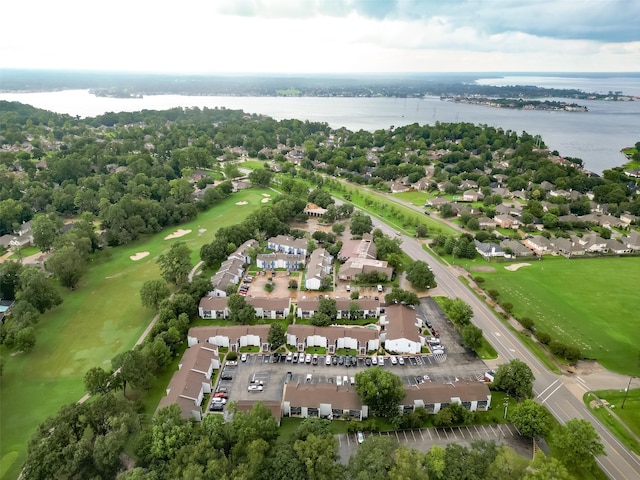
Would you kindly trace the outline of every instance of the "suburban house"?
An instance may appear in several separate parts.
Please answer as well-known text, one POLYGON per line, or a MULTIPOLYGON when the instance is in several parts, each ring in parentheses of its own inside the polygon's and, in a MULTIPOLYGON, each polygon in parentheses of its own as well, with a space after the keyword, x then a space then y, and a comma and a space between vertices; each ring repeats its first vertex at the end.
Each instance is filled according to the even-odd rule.
POLYGON ((443 197, 435 197, 437 198, 430 199, 426 201, 425 206, 428 206, 438 208, 445 204, 450 203, 451 203, 451 200, 443 197))
POLYGON ((338 260, 344 262, 351 258, 367 259, 371 259, 375 260, 377 257, 377 250, 371 234, 365 234, 361 240, 345 240, 338 254, 338 260))
POLYGON ((552 243, 557 252, 568 258, 575 256, 581 256, 585 254, 584 248, 578 243, 569 239, 563 238, 555 238, 552 243))
POLYGON ((338 273, 338 277, 340 280, 351 281, 357 279, 358 275, 366 273, 375 272, 386 274, 386 279, 389 280, 393 274, 393 268, 389 266, 387 261, 365 258, 354 258, 352 257, 345 261, 345 263, 340 266, 338 273))
POLYGON ((276 252, 282 252, 292 254, 301 254, 305 256, 308 254, 307 245, 307 241, 302 238, 295 238, 290 236, 278 235, 267 240, 267 248, 276 252))
POLYGON ((299 417, 304 418, 315 417, 332 419, 347 418, 358 420, 362 420, 368 417, 368 407, 363 405, 353 386, 349 384, 339 386, 332 383, 318 383, 299 382, 285 384, 283 395, 282 412, 284 417, 299 417))
POLYGON ((198 421, 202 420, 202 402, 205 394, 211 393, 211 379, 214 370, 220 368, 217 347, 205 344, 193 345, 185 351, 178 366, 179 370, 175 372, 166 389, 166 395, 160 400, 157 410, 176 403, 181 411, 181 416, 186 419, 194 419, 198 421))
POLYGON ((467 190, 463 192, 462 198, 459 199, 459 201, 466 202, 474 202, 478 201, 483 198, 483 196, 481 192, 474 190, 467 190))
POLYGON ((4 300, 0 299, 0 324, 4 324, 5 322, 5 318, 10 312, 12 305, 13 307, 14 301, 12 300, 4 300))
POLYGON ((624 254, 631 253, 632 249, 623 243, 615 239, 606 239, 606 247, 609 253, 620 254, 624 254))
POLYGON ((495 215, 494 220, 497 225, 503 228, 517 229, 520 224, 518 219, 509 215, 505 214, 495 215))
POLYGON ((310 257, 305 278, 305 288, 309 290, 319 290, 321 287, 322 278, 331 274, 333 258, 324 248, 317 248, 312 253, 310 257))
POLYGON ((505 251, 505 258, 515 258, 523 256, 532 256, 533 252, 528 248, 523 245, 519 242, 515 240, 506 239, 501 242, 500 245, 505 251), (512 253, 507 253, 510 251, 512 253))
POLYGON ((304 214, 306 214, 311 217, 322 217, 327 211, 327 209, 320 207, 319 206, 312 203, 308 203, 305 207, 303 211, 304 214))
POLYGON ((187 339, 189 347, 199 343, 206 343, 221 347, 229 348, 230 351, 239 351, 240 347, 253 346, 257 346, 263 351, 269 351, 269 346, 267 342, 267 338, 270 325, 260 325, 246 326, 242 325, 224 326, 192 327, 188 332, 187 339))
POLYGON ((402 305, 396 304, 386 307, 386 314, 380 317, 380 324, 384 326, 384 330, 381 334, 381 339, 384 343, 385 350, 401 354, 420 354, 422 348, 425 344, 425 339, 421 334, 421 323, 416 316, 416 311, 412 308, 402 305))
POLYGON ((13 234, 6 234, 0 237, 0 246, 7 248, 14 247, 22 247, 26 246, 31 245, 33 241, 32 228, 32 222, 31 220, 27 222, 23 222, 17 230, 15 230, 13 234))
POLYGON ((608 250, 607 245, 607 241, 601 237, 596 233, 589 233, 581 237, 575 237, 577 241, 584 249, 588 253, 606 253, 608 250))
POLYGON ((485 216, 478 218, 479 226, 481 230, 485 230, 491 228, 495 228, 497 227, 497 223, 495 220, 485 216))
POLYGON ((453 382, 445 384, 441 384, 429 382, 425 382, 405 389, 405 397, 401 403, 401 408, 404 413, 409 413, 420 407, 426 408, 427 413, 434 414, 438 413, 441 409, 451 404, 457 403, 463 406, 470 411, 487 411, 491 405, 491 392, 485 383, 479 382, 468 383, 466 382, 453 382))
POLYGON ((553 246, 550 240, 541 235, 535 235, 537 236, 532 236, 524 241, 524 245, 531 249, 538 255, 548 254, 553 252, 553 246))
POLYGON ((634 251, 636 251, 640 250, 640 233, 635 231, 631 231, 625 238, 624 236, 624 241, 626 246, 634 251))
POLYGON ((320 327, 309 325, 290 325, 287 330, 286 336, 288 345, 294 345, 299 351, 303 351, 309 347, 321 347, 327 349, 327 353, 332 354, 338 349, 352 349, 357 351, 358 355, 365 355, 368 351, 377 351, 380 345, 378 331, 363 327, 358 327, 348 328, 336 326, 320 327))
POLYGON ((290 254, 279 252, 278 253, 258 254, 256 258, 256 265, 260 268, 267 270, 280 269, 293 270, 297 270, 304 267, 306 258, 303 254, 290 254))
POLYGON ((475 247, 477 252, 481 255, 487 260, 496 257, 504 257, 505 253, 500 245, 492 242, 484 243, 474 240, 475 247))

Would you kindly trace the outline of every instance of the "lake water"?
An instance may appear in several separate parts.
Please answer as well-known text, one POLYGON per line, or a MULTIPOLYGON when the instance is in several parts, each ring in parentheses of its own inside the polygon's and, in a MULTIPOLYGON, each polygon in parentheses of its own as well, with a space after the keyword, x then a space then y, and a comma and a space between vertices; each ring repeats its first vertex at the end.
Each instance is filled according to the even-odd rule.
MULTIPOLYGON (((445 102, 436 97, 420 99, 384 98, 271 97, 241 97, 168 95, 148 96, 141 99, 124 99, 95 97, 82 89, 56 92, 28 93, 0 93, 0 100, 17 101, 56 112, 85 117, 98 115, 111 111, 161 110, 176 107, 223 107, 268 115, 278 120, 288 118, 324 122, 335 128, 345 127, 355 131, 362 129, 368 131, 416 123, 432 125, 436 122, 467 122, 492 126, 541 136, 548 147, 564 156, 582 158, 587 169, 598 173, 624 163, 626 158, 619 151, 640 141, 640 102, 613 102, 579 101, 590 109, 587 113, 527 111, 494 108, 445 102)), ((500 79, 487 79, 495 82, 500 79)))

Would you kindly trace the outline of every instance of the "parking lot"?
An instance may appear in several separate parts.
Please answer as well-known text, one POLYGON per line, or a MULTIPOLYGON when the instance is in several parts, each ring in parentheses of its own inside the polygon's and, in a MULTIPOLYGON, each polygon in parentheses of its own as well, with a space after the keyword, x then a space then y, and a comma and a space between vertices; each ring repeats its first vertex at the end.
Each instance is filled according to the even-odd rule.
MULTIPOLYGON (((217 387, 226 389, 231 400, 281 401, 284 385, 290 371, 290 382, 305 382, 310 373, 312 383, 331 382, 350 385, 355 374, 370 367, 366 365, 367 357, 352 357, 355 363, 348 367, 344 364, 340 365, 332 358, 331 365, 326 365, 326 355, 317 355, 317 364, 286 361, 286 355, 278 355, 276 360, 272 354, 248 354, 245 362, 239 361, 234 365, 225 365, 220 376, 226 373, 231 374, 232 380, 220 380, 217 387), (258 384, 262 382, 262 391, 248 391, 249 386, 258 384)), ((405 384, 409 386, 425 382, 447 383, 459 381, 482 381, 487 367, 477 355, 463 346, 460 335, 433 300, 426 297, 416 308, 418 318, 427 319, 439 330, 441 342, 445 350, 444 354, 401 355, 395 356, 396 363, 392 364, 390 355, 385 355, 383 368, 388 369, 400 377, 405 384)), ((283 272, 278 272, 277 279, 283 283, 289 279, 283 272)), ((258 285, 252 283, 251 289, 258 285)), ((267 276, 256 276, 261 279, 267 276)))
MULTIPOLYGON (((397 441, 399 445, 405 445, 409 448, 415 449, 426 453, 432 446, 437 445, 444 447, 453 442, 470 448, 472 441, 481 440, 493 441, 499 445, 508 445, 518 453, 528 458, 532 458, 532 443, 530 439, 521 436, 515 426, 508 424, 499 424, 497 425, 474 425, 455 427, 406 430, 383 432, 364 432, 365 439, 371 436, 388 436, 397 441)), ((339 451, 342 463, 347 464, 351 456, 356 453, 359 444, 355 433, 337 435, 339 446, 339 451)))

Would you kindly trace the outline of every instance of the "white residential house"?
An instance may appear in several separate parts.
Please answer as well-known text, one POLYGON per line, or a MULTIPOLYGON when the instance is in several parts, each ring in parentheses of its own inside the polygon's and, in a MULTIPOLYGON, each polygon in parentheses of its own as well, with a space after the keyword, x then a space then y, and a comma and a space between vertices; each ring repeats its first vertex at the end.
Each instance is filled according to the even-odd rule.
POLYGON ((331 274, 331 269, 333 258, 324 248, 318 248, 313 251, 310 257, 305 278, 305 288, 308 290, 320 290, 322 279, 326 276, 331 274))
POLYGON ((384 326, 384 331, 381 335, 381 339, 384 343, 385 351, 401 354, 420 354, 422 348, 425 344, 425 339, 421 334, 421 324, 416 315, 416 311, 409 307, 402 305, 396 304, 387 307, 384 315, 380 317, 380 324, 384 326))

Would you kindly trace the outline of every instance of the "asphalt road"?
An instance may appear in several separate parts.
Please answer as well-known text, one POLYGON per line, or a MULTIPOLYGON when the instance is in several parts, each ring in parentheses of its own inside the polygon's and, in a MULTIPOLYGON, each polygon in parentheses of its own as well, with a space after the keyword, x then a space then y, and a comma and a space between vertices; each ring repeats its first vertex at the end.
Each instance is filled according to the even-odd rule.
POLYGON ((459 273, 454 266, 445 266, 421 248, 420 243, 383 223, 376 218, 372 217, 374 228, 380 228, 385 234, 402 239, 402 248, 412 259, 425 261, 432 266, 438 286, 442 293, 452 298, 460 298, 472 306, 474 312, 473 323, 483 330, 485 337, 498 352, 500 358, 494 362, 487 362, 489 366, 496 366, 517 358, 528 364, 535 376, 534 389, 536 400, 545 405, 560 422, 564 423, 574 418, 585 419, 592 423, 601 438, 605 448, 606 456, 599 456, 597 460, 602 469, 610 478, 618 480, 634 480, 640 478, 640 459, 617 440, 589 411, 581 400, 584 393, 588 390, 579 377, 561 376, 549 371, 517 338, 485 304, 479 299, 458 279, 459 273))

